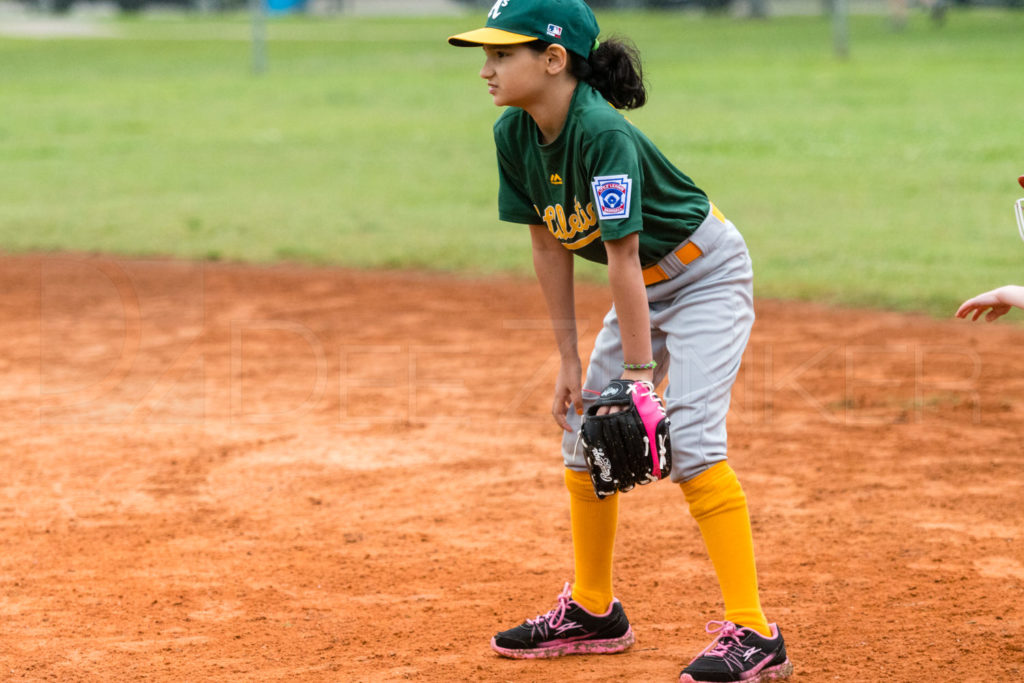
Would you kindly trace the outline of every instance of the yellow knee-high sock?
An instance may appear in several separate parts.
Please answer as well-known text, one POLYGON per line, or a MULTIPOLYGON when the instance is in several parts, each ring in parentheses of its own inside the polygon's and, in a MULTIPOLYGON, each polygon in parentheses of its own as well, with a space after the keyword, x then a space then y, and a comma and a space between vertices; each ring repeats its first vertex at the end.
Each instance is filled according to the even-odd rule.
POLYGON ((570 509, 575 569, 575 577, 572 594, 573 599, 589 611, 599 614, 605 612, 613 598, 612 579, 612 563, 619 504, 618 494, 602 499, 596 497, 589 473, 565 469, 565 483, 570 495, 570 509))
POLYGON ((760 603, 751 529, 746 497, 735 473, 727 462, 721 462, 681 485, 692 515, 698 524, 719 582, 725 605, 725 620, 753 629, 766 636, 771 635, 760 603))

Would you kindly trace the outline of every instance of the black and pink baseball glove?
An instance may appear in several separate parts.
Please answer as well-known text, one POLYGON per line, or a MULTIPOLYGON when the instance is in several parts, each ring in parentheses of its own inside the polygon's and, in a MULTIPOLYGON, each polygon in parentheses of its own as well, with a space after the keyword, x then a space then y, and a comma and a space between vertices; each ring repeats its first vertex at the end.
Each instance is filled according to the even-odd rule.
POLYGON ((610 382, 584 416, 579 436, 596 494, 601 499, 620 491, 628 491, 636 485, 654 482, 668 476, 671 469, 671 449, 669 431, 669 422, 663 402, 649 382, 616 379, 610 382), (596 414, 603 406, 620 406, 622 410, 604 415, 596 414))

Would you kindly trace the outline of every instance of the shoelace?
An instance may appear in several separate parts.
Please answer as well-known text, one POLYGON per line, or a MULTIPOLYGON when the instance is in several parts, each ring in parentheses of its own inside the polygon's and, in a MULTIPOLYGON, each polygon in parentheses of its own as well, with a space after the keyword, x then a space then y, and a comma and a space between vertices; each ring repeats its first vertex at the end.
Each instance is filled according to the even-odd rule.
POLYGON ((741 636, 741 629, 731 622, 725 621, 711 621, 706 624, 705 629, 709 634, 716 634, 716 638, 700 656, 719 657, 727 662, 731 669, 733 665, 739 665, 740 656, 736 649, 742 647, 741 636))
POLYGON ((562 624, 572 594, 570 583, 566 582, 562 591, 558 597, 558 604, 551 610, 547 614, 539 615, 533 619, 528 619, 526 623, 530 625, 534 631, 541 630, 545 635, 552 628, 556 628, 562 624))

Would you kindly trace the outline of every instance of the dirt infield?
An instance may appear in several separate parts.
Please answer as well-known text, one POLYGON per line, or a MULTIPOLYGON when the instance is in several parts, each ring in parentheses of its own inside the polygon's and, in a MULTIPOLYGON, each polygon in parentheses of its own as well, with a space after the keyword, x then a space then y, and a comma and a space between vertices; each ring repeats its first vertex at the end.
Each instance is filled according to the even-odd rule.
MULTIPOLYGON (((571 572, 566 496, 562 487, 557 428, 547 414, 556 363, 540 292, 531 281, 281 267, 251 267, 56 255, 0 258, 0 454, 0 563, 0 679, 80 681, 599 681, 669 681, 707 641, 702 625, 722 612, 710 565, 678 488, 664 482, 625 495, 616 557, 617 589, 637 632, 637 645, 625 654, 528 663, 499 659, 487 647, 492 632, 547 610, 571 572)), ((759 300, 754 333, 734 395, 730 455, 750 498, 765 609, 784 629, 799 681, 1007 681, 1024 679, 1024 332, 1020 328, 759 300)), ((609 302, 603 288, 583 286, 578 293, 581 333, 590 341, 609 302)))

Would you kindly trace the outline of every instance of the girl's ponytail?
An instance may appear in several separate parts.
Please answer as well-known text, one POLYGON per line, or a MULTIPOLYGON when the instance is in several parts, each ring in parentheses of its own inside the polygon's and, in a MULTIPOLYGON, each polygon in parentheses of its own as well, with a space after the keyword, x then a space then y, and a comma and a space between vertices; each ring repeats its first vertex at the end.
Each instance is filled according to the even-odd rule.
POLYGON ((617 109, 635 109, 644 105, 647 98, 646 88, 643 79, 641 60, 639 52, 633 44, 621 38, 613 38, 601 42, 585 61, 574 55, 571 61, 572 74, 579 80, 592 86, 617 109))

